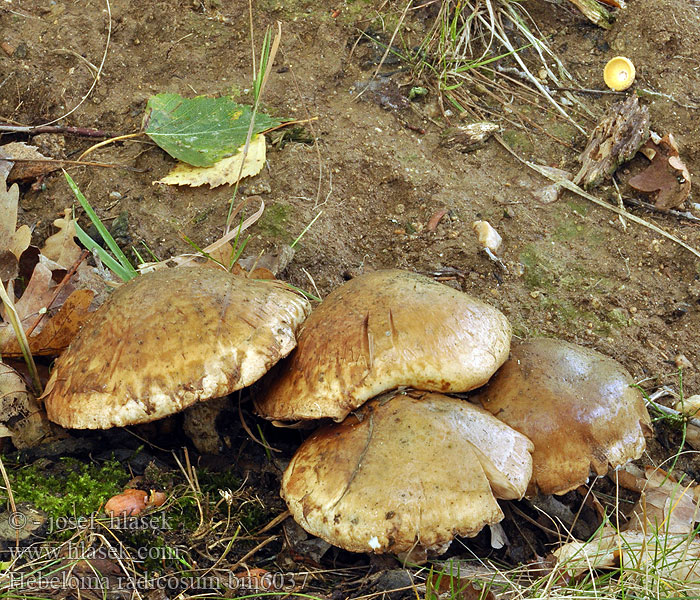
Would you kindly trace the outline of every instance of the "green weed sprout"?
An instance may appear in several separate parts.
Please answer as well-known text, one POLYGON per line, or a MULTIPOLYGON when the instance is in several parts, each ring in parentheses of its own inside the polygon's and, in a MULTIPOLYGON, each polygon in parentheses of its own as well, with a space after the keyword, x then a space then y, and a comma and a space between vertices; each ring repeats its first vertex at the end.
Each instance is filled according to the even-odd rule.
POLYGON ((125 255, 95 212, 70 175, 64 169, 64 174, 68 183, 76 198, 96 228, 100 236, 111 252, 112 255, 86 233, 77 222, 75 223, 76 233, 79 240, 89 251, 95 253, 105 265, 123 281, 128 281, 138 276, 138 272, 125 255))

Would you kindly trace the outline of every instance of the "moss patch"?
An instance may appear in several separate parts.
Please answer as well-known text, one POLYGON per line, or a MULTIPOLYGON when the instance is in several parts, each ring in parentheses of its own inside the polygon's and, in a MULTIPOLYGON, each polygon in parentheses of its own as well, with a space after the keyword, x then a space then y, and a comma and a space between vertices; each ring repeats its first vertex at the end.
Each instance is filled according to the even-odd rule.
POLYGON ((256 224, 256 228, 267 237, 273 237, 288 243, 294 240, 288 229, 288 222, 293 210, 291 205, 281 203, 268 206, 261 217, 256 224))
POLYGON ((510 129, 503 132, 502 136, 507 145, 517 152, 523 154, 532 154, 534 151, 534 146, 528 135, 525 132, 513 129, 510 129))
POLYGON ((55 519, 62 517, 91 514, 99 509, 102 504, 112 496, 120 492, 130 476, 115 458, 101 465, 85 464, 73 458, 62 458, 51 472, 47 472, 40 463, 13 470, 7 470, 15 500, 29 502, 55 519))

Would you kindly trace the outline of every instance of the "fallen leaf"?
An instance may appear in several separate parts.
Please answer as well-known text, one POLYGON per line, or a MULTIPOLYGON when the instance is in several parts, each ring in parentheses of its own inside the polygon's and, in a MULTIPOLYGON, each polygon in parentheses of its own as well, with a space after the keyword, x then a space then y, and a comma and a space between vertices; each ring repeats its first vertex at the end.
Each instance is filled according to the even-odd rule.
MULTIPOLYGON (((144 122, 145 133, 164 150, 173 157, 194 166, 204 167, 211 166, 222 159, 231 156, 245 143, 253 114, 250 106, 237 104, 229 97, 212 98, 203 96, 190 99, 171 93, 163 93, 152 97, 148 100, 144 122)), ((280 124, 283 120, 273 118, 258 112, 255 116, 253 134, 260 133, 280 124)))
POLYGON ((664 584, 675 588, 675 582, 682 582, 683 591, 692 591, 696 596, 700 591, 700 542, 696 538, 695 522, 700 518, 696 497, 697 489, 693 482, 686 485, 676 481, 662 470, 648 467, 643 478, 628 472, 628 476, 637 480, 626 482, 626 487, 641 489, 641 497, 633 509, 625 531, 617 531, 609 526, 604 526, 595 537, 586 542, 571 541, 553 552, 558 561, 558 568, 574 576, 594 569, 623 567, 627 572, 627 577, 634 577, 636 573, 643 574, 653 573, 657 579, 669 580, 664 584))
POLYGON ((630 531, 617 533, 612 527, 603 527, 597 536, 587 542, 569 542, 553 552, 558 561, 557 569, 574 576, 604 568, 620 568, 626 573, 625 577, 629 584, 634 579, 651 575, 656 583, 666 590, 684 590, 678 597, 696 597, 700 591, 700 542, 687 535, 650 535, 640 531, 630 531))
POLYGON ((54 295, 54 289, 57 284, 53 281, 51 269, 40 262, 35 266, 31 277, 20 299, 15 302, 15 307, 25 329, 32 325, 38 316, 46 311, 54 295))
POLYGON ((16 181, 24 181, 36 179, 60 168, 60 161, 53 161, 48 157, 44 156, 36 147, 22 142, 13 142, 0 147, 0 158, 14 162, 13 166, 8 176, 7 181, 11 182, 16 181), (35 160, 38 162, 24 162, 27 161, 35 160), (13 159, 24 159, 20 161, 19 160, 13 161, 13 159))
POLYGON ((140 514, 147 506, 148 493, 142 490, 131 489, 127 489, 109 499, 105 505, 104 509, 105 513, 115 516, 134 516, 140 514))
MULTIPOLYGON (((93 291, 86 289, 80 289, 74 291, 65 301, 55 315, 42 319, 43 325, 38 332, 34 329, 28 338, 30 350, 33 355, 57 355, 68 347, 72 340, 86 321, 90 318, 92 311, 90 310, 94 295, 93 291)), ((0 327, 0 354, 10 357, 18 357, 23 354, 10 327, 5 331, 6 324, 2 323, 0 327)))
POLYGON ((23 379, 16 371, 4 363, 0 363, 0 437, 11 437, 14 445, 18 449, 34 447, 54 436, 52 426, 34 396, 29 392, 23 379))
POLYGON ((663 534, 689 534, 694 531, 696 521, 700 520, 700 511, 694 496, 695 486, 693 481, 686 485, 680 483, 661 469, 649 467, 645 470, 645 477, 646 481, 639 499, 632 510, 626 530, 631 531, 652 531, 663 534))
MULTIPOLYGON (((33 260, 39 261, 34 264, 30 279, 21 297, 15 303, 15 308, 27 335, 31 352, 36 355, 56 355, 68 346, 82 325, 90 316, 95 307, 95 294, 104 295, 106 286, 104 280, 94 274, 94 268, 87 266, 80 270, 65 284, 60 289, 54 278, 54 274, 60 266, 41 255, 32 253, 33 260)), ((14 330, 3 312, 4 321, 0 322, 0 354, 14 357, 22 354, 16 339, 14 330)))
POLYGON ((257 135, 251 140, 245 162, 243 162, 243 146, 234 155, 223 159, 208 167, 197 167, 181 162, 167 175, 154 183, 174 185, 188 185, 194 187, 207 184, 212 188, 227 184, 231 185, 245 177, 256 175, 261 170, 265 163, 266 153, 265 139, 263 135, 257 135), (243 163, 243 170, 240 169, 243 163))
POLYGON ((71 209, 65 209, 63 217, 55 220, 54 225, 60 230, 47 238, 41 250, 41 254, 53 261, 62 267, 68 269, 74 265, 80 257, 82 253, 81 248, 75 243, 74 238, 76 236, 75 221, 71 217, 71 209))
POLYGON ((639 191, 650 193, 656 192, 655 205, 658 209, 666 210, 681 206, 689 196, 691 187, 691 181, 688 169, 681 160, 673 135, 669 133, 660 140, 658 145, 651 141, 647 142, 644 153, 647 157, 652 156, 650 165, 642 172, 631 178, 628 182, 631 187, 639 191))
POLYGON ((16 230, 17 214, 18 209, 19 189, 16 183, 8 189, 4 180, 0 180, 0 251, 10 251, 19 261, 19 258, 29 245, 31 237, 31 231, 25 224, 16 230))

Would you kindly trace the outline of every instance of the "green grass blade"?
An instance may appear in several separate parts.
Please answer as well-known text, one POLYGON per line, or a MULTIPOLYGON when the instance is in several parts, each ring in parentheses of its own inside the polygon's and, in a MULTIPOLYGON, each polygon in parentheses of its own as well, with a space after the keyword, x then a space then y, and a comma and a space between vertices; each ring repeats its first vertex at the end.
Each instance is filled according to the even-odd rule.
POLYGON ((302 238, 313 225, 316 221, 323 213, 323 211, 319 211, 319 212, 313 219, 304 229, 296 239, 290 245, 291 248, 294 248, 295 246, 302 238))
POLYGON ((131 248, 138 261, 139 266, 140 265, 145 263, 145 262, 143 258, 136 248, 133 245, 131 248))
POLYGON ((85 232, 76 221, 75 226, 76 234, 81 243, 90 251, 96 253, 102 262, 122 280, 127 281, 135 277, 138 273, 133 270, 127 270, 112 256, 85 232))
MULTIPOLYGON (((78 187, 68 173, 64 169, 64 174, 69 185, 74 194, 102 238, 118 261, 122 271, 130 275, 126 278, 119 276, 126 281, 138 275, 138 273, 94 211, 89 203, 78 187)), ((83 231, 83 234, 99 248, 102 248, 98 245, 83 231)), ((110 264, 101 257, 105 264, 110 264)), ((76 229, 78 229, 77 222, 76 229)), ((85 243, 82 239, 81 242, 85 243)))

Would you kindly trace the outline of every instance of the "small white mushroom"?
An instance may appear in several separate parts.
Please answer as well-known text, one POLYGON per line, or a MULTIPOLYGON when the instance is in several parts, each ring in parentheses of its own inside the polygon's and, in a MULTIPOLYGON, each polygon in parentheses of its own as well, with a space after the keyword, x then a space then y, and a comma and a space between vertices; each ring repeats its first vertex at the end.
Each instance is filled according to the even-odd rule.
POLYGON ((472 229, 477 233, 479 242, 483 247, 488 249, 496 253, 502 244, 502 238, 498 232, 494 229, 488 221, 479 220, 472 223, 472 229))

